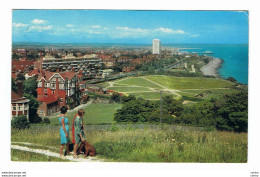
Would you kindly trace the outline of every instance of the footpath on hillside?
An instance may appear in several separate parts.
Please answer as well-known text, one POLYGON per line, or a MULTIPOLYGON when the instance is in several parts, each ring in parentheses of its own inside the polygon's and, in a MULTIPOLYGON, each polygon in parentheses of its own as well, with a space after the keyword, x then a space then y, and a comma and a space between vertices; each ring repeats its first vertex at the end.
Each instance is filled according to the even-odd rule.
MULTIPOLYGON (((27 146, 32 146, 35 144, 24 142, 12 142, 13 144, 17 144, 15 145, 11 145, 11 149, 14 149, 29 152, 35 153, 52 157, 55 157, 64 160, 68 160, 74 162, 103 162, 104 160, 97 157, 87 157, 85 159, 83 155, 79 155, 79 158, 76 159, 72 157, 74 156, 72 155, 62 157, 61 158, 59 153, 53 152, 49 150, 39 149, 29 147, 27 146), (18 144, 20 145, 17 145, 18 144)), ((53 147, 48 147, 46 148, 53 149, 58 149, 53 147)))

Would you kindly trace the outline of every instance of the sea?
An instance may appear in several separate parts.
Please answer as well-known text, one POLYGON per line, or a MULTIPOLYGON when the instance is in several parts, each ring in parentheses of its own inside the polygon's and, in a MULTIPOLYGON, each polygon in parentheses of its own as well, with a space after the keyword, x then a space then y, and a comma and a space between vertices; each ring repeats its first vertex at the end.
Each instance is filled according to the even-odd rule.
POLYGON ((164 47, 170 47, 179 48, 181 52, 182 51, 186 51, 190 53, 192 52, 196 52, 200 55, 204 55, 204 54, 200 52, 211 52, 214 54, 205 54, 207 55, 215 57, 222 59, 223 62, 221 67, 219 68, 218 73, 221 78, 225 78, 232 77, 234 78, 240 83, 248 85, 248 57, 249 59, 248 52, 248 44, 231 44, 233 45, 227 44, 171 44, 164 47))

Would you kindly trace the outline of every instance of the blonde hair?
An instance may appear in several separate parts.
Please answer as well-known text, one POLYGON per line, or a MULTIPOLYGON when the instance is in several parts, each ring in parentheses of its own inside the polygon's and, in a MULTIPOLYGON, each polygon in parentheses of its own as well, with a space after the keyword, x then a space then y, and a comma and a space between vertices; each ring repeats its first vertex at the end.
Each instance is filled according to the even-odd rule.
POLYGON ((78 115, 80 116, 84 116, 82 115, 86 112, 82 109, 81 109, 79 110, 78 111, 78 115))

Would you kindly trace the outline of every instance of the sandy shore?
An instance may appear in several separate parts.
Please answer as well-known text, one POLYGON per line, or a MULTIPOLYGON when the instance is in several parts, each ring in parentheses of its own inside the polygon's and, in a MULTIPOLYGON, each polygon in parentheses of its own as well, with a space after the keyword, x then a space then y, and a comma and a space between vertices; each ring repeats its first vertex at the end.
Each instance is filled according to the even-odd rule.
POLYGON ((218 73, 218 68, 221 66, 222 60, 218 58, 213 58, 213 60, 212 60, 206 65, 205 65, 199 69, 203 72, 203 74, 206 76, 213 76, 217 77, 219 76, 218 73))

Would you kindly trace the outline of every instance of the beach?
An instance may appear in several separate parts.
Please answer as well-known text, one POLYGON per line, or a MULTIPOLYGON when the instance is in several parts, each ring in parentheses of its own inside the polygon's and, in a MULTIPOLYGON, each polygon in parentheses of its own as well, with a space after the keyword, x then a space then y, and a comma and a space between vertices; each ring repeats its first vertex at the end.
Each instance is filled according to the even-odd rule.
POLYGON ((218 58, 213 58, 208 64, 203 66, 200 70, 202 71, 205 76, 212 76, 216 77, 220 76, 218 74, 218 68, 221 66, 222 60, 218 58))

